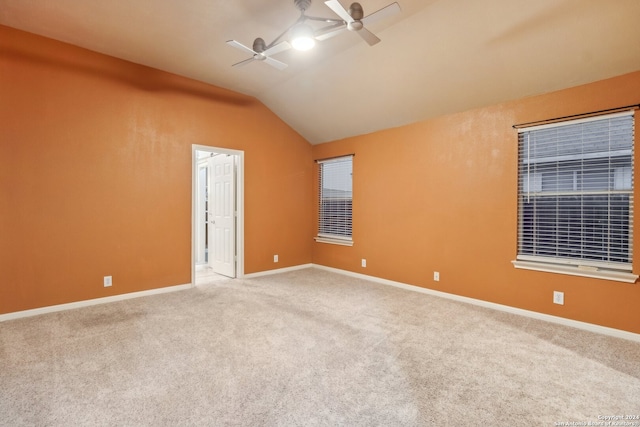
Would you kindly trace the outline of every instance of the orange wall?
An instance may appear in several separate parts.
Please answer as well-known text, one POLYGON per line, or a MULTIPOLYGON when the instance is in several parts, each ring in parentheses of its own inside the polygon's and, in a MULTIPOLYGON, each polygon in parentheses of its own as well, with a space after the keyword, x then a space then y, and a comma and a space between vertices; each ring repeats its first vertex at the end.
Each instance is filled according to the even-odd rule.
POLYGON ((312 250, 313 170, 310 145, 256 99, 40 37, 0 26, 0 313, 5 313, 191 282, 191 245, 192 143, 245 150, 245 273, 310 263, 312 250), (104 275, 113 275, 113 288, 101 286, 104 275), (273 264, 273 254, 279 254, 280 263, 273 264))
MULTIPOLYGON (((640 72, 567 90, 452 115, 313 147, 255 99, 197 82, 0 26, 0 314, 39 307, 186 283, 191 281, 191 143, 245 150, 245 273, 249 273, 311 262, 506 305, 640 333, 640 286, 615 282, 514 269, 510 262, 516 255, 517 136, 512 124, 640 103, 640 72), (354 153, 354 247, 314 243, 315 165, 310 160, 354 153), (565 291, 565 306, 552 305, 552 290, 565 291), (102 276, 114 276, 114 287, 103 288, 102 276), (441 282, 433 282, 433 271, 440 271, 441 282), (367 258, 367 268, 360 268, 360 258, 367 258), (273 265, 272 254, 279 254, 280 262, 273 265)), ((636 239, 636 274, 640 248, 636 239)))
MULTIPOLYGON (((516 258, 517 232, 517 134, 511 125, 640 103, 640 71, 627 75, 575 88, 451 115, 397 128, 314 146, 313 155, 316 160, 355 152, 353 171, 353 248, 314 242, 312 262, 319 264, 506 305, 633 332, 640 333, 640 285, 515 269, 510 262, 516 258), (565 292, 565 306, 551 303, 554 289, 565 292), (433 281, 433 271, 440 271, 440 282, 433 281), (367 268, 360 267, 361 258, 367 259, 367 268)), ((636 275, 640 272, 640 248, 636 239, 634 262, 636 275)), ((640 186, 636 178, 636 193, 640 186)))

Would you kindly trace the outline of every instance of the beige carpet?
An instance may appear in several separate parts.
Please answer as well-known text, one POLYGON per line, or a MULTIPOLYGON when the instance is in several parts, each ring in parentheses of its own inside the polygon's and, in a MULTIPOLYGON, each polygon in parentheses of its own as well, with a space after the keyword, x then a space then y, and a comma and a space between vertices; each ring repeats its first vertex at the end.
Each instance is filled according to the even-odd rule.
POLYGON ((598 417, 640 414, 640 343, 617 339, 343 276, 317 269, 305 270, 247 280, 225 280, 194 289, 0 323, 0 425, 73 426, 205 425, 216 426, 374 426, 553 426, 568 422, 598 423, 598 417))

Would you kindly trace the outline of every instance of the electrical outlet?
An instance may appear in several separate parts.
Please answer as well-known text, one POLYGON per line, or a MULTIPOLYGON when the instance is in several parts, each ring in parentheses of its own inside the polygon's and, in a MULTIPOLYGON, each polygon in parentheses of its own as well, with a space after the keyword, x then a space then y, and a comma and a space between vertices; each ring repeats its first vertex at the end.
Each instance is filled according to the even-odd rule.
POLYGON ((276 255, 274 255, 273 260, 274 263, 277 263, 279 261, 279 257, 276 253, 276 255))
POLYGON ((440 276, 439 272, 435 271, 434 270, 433 279, 434 281, 438 281, 440 280, 440 276))
POLYGON ((112 276, 104 276, 103 281, 103 283, 104 287, 108 287, 112 286, 112 276))
POLYGON ((559 291, 554 291, 553 296, 553 300, 554 304, 564 305, 564 293, 559 291))
POLYGON ((362 259, 361 261, 361 265, 362 267, 366 267, 366 259, 362 259))

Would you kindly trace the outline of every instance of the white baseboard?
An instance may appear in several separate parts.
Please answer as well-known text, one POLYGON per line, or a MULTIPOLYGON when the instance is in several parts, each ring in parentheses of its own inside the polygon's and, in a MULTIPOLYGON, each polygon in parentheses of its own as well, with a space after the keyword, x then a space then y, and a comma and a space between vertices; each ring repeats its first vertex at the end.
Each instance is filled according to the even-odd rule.
MULTIPOLYGON (((308 268, 315 268, 366 280, 376 283, 431 295, 457 301, 549 322, 636 342, 640 342, 640 334, 550 315, 453 294, 380 278, 363 274, 310 263, 296 266, 247 274, 242 277, 248 279, 300 270, 308 268)), ((84 307, 135 298, 183 290, 193 288, 192 284, 179 285, 118 295, 22 311, 4 314, 0 314, 0 322, 43 314, 84 307)))
POLYGON ((453 294, 398 282, 367 275, 315 264, 311 264, 312 267, 382 284, 453 300, 518 315, 545 321, 571 327, 605 335, 637 342, 640 342, 640 334, 569 319, 499 304, 453 294))
POLYGON ((192 288, 192 284, 179 285, 154 289, 117 295, 106 297, 63 304, 39 308, 4 314, 0 314, 0 322, 50 313, 79 308, 119 301, 141 297, 154 295, 184 290, 192 288))
POLYGON ((283 268, 258 272, 254 273, 246 274, 241 277, 247 279, 277 274, 293 271, 314 267, 314 264, 303 264, 296 266, 283 268))
MULTIPOLYGON (((45 314, 50 313, 102 304, 164 293, 173 292, 192 288, 193 284, 185 284, 148 290, 94 299, 32 309, 4 314, 0 314, 0 322, 45 314)), ((282 273, 309 268, 314 264, 304 264, 296 266, 254 273, 245 275, 241 278, 252 278, 282 273)))

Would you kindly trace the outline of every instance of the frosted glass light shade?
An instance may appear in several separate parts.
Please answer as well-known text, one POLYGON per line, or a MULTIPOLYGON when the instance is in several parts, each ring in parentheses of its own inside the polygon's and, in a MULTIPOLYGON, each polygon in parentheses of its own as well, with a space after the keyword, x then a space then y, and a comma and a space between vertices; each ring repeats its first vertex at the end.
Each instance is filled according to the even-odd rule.
POLYGON ((310 26, 302 23, 296 25, 290 30, 291 42, 292 47, 297 50, 305 51, 310 49, 315 46, 315 42, 313 30, 310 26))

